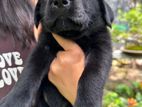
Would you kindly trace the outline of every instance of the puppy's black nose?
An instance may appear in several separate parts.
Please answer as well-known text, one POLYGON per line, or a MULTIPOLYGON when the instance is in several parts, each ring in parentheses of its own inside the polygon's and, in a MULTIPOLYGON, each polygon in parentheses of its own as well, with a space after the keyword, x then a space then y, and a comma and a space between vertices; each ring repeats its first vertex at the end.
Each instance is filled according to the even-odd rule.
POLYGON ((63 8, 69 8, 70 6, 70 0, 54 0, 51 5, 53 8, 60 8, 58 9, 63 8))

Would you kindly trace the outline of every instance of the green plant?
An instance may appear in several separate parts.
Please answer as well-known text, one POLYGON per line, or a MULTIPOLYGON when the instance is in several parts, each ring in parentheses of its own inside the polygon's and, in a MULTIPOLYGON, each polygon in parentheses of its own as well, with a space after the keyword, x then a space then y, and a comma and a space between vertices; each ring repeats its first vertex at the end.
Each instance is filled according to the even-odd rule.
POLYGON ((125 49, 132 50, 142 50, 142 46, 130 45, 129 46, 125 46, 125 49))
POLYGON ((122 24, 113 24, 112 27, 112 37, 113 41, 118 42, 120 42, 120 40, 125 39, 126 39, 131 36, 133 37, 133 36, 137 35, 141 36, 142 39, 142 29, 141 31, 142 25, 142 5, 138 5, 136 8, 132 8, 131 10, 127 12, 122 12, 124 11, 119 10, 119 14, 118 18, 121 23, 122 24))
POLYGON ((115 92, 110 91, 106 93, 104 97, 103 106, 104 107, 127 107, 125 106, 127 102, 127 100, 122 97, 121 97, 115 92))
POLYGON ((113 91, 107 91, 104 96, 103 105, 103 107, 142 107, 142 82, 134 82, 130 83, 130 85, 122 84, 118 85, 113 91))
POLYGON ((133 91, 131 87, 124 84, 121 84, 117 86, 115 90, 120 96, 127 97, 132 97, 133 95, 133 91))
POLYGON ((125 12, 122 12, 119 18, 121 21, 126 22, 127 22, 130 29, 129 30, 130 33, 135 34, 142 34, 141 25, 142 27, 142 13, 141 15, 142 11, 142 6, 140 5, 139 4, 136 8, 132 8, 130 11, 123 13, 125 12))

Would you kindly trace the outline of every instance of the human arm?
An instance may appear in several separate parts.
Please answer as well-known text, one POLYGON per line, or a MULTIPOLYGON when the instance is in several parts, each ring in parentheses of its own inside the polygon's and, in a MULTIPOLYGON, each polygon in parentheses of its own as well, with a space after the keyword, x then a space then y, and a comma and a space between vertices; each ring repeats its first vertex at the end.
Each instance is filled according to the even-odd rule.
MULTIPOLYGON (((56 34, 52 33, 52 34, 59 44, 63 47, 64 51, 59 51, 57 54, 57 56, 53 61, 50 67, 50 70, 48 75, 49 81, 53 83, 62 95, 73 105, 75 101, 77 93, 78 83, 80 77, 84 69, 85 57, 85 56, 82 50, 77 44, 72 41, 62 38, 56 34)), ((41 31, 41 26, 40 24, 37 30, 35 27, 35 32, 36 40, 38 40, 38 36, 41 31)))

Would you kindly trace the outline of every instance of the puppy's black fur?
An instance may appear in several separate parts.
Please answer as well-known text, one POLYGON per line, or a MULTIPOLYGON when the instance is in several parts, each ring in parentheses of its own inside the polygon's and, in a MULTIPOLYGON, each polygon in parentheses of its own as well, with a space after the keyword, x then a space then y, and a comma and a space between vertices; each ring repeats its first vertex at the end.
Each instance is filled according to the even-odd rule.
POLYGON ((107 31, 107 26, 111 26, 111 23, 113 19, 113 15, 112 11, 108 5, 102 0, 63 0, 67 2, 63 2, 62 0, 39 0, 35 12, 35 23, 38 27, 39 22, 41 22, 43 29, 38 43, 36 47, 30 56, 27 64, 19 80, 13 89, 8 95, 1 103, 0 107, 72 107, 72 106, 58 91, 47 79, 47 72, 53 59, 56 55, 59 50, 64 50, 60 46, 51 35, 51 32, 53 32, 63 36, 64 37, 75 41, 83 50, 85 54, 86 58, 86 63, 85 68, 81 77, 79 81, 77 97, 75 103, 73 107, 102 107, 102 98, 104 85, 108 75, 108 71, 110 70, 112 57, 111 52, 112 54, 110 35, 108 29, 107 31))

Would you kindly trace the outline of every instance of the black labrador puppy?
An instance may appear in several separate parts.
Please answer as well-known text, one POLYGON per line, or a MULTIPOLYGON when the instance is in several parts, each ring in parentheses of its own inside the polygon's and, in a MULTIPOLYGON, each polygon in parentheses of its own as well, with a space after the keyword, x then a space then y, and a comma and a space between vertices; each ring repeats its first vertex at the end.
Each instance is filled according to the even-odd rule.
POLYGON ((111 65, 112 57, 111 40, 109 32, 107 26, 111 27, 111 25, 113 18, 113 13, 111 9, 108 5, 104 0, 39 0, 36 7, 35 12, 35 23, 37 27, 40 21, 43 27, 38 44, 30 56, 18 82, 12 90, 0 103, 0 107, 102 107, 102 98, 104 85, 108 75, 111 65), (85 68, 81 77, 79 81, 77 97, 74 105, 72 106, 58 91, 49 81, 47 78, 47 74, 51 63, 54 58, 55 58, 56 54, 59 50, 64 50, 60 46, 55 40, 52 36, 51 32, 53 32, 63 36, 65 38, 70 39, 74 41, 81 47, 85 54, 86 58, 86 63, 85 68))

